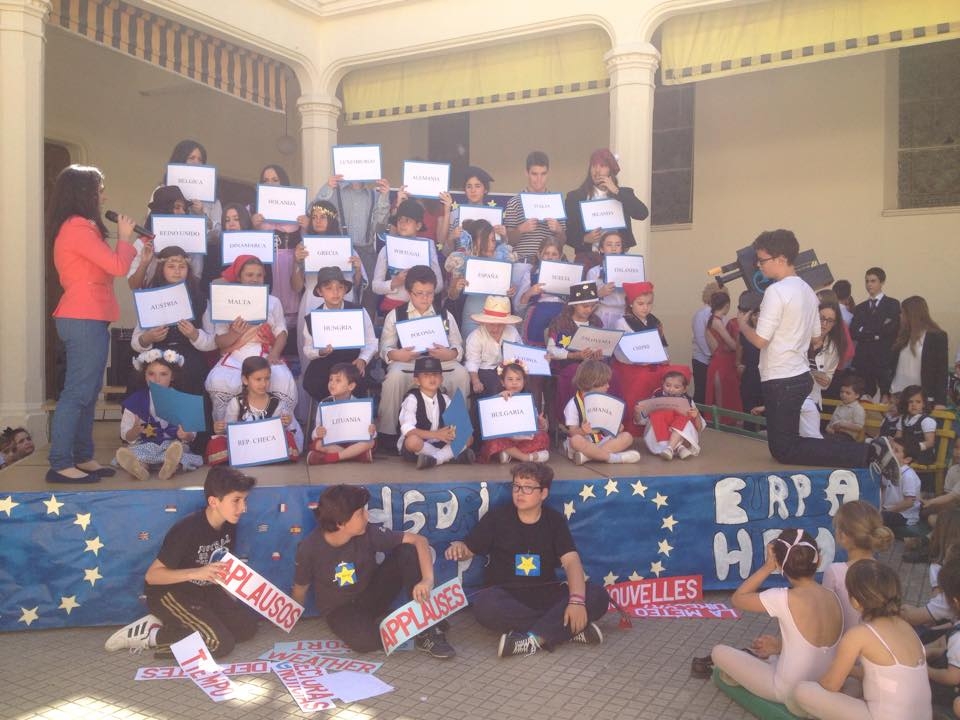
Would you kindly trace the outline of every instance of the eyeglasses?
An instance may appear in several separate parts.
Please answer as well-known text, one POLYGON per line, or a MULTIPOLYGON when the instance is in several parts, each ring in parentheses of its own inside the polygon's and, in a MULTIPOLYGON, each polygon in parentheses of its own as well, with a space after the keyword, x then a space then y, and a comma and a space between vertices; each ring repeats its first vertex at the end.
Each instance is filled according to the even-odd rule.
POLYGON ((823 324, 828 325, 832 325, 836 323, 836 319, 832 318, 827 318, 821 317, 820 319, 820 323, 823 324))
POLYGON ((512 491, 515 493, 519 492, 520 494, 527 495, 531 495, 536 491, 542 488, 539 486, 521 485, 513 482, 512 487, 512 491))
POLYGON ((419 291, 417 292, 410 292, 411 296, 422 298, 429 298, 435 296, 435 291, 419 291))
POLYGON ((759 255, 756 259, 756 262, 757 266, 761 267, 767 262, 774 259, 774 257, 770 256, 772 257, 760 258, 759 255))

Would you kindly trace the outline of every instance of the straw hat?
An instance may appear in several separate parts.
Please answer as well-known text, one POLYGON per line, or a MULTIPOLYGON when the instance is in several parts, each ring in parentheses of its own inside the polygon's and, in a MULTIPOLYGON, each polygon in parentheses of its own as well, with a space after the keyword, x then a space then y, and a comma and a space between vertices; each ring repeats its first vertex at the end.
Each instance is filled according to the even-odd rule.
POLYGON ((502 296, 487 296, 485 300, 483 309, 481 313, 472 314, 470 318, 479 323, 502 324, 513 324, 521 322, 523 319, 510 313, 511 307, 509 298, 502 296))

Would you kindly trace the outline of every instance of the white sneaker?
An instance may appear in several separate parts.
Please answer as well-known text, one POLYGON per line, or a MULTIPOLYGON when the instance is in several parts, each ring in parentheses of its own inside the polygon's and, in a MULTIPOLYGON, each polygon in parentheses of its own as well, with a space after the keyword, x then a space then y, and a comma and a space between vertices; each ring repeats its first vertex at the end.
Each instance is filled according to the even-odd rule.
POLYGON ((674 456, 673 450, 668 447, 658 453, 661 458, 668 461, 672 460, 674 456))
POLYGON ((608 462, 624 464, 631 463, 636 463, 641 460, 641 456, 639 452, 635 450, 627 450, 614 455, 618 458, 613 460, 614 454, 608 462))
POLYGON ((590 461, 585 454, 579 451, 573 453, 572 461, 576 465, 582 465, 590 461))
POLYGON ((549 461, 549 452, 545 450, 541 450, 531 454, 530 459, 531 462, 541 463, 545 463, 549 461))
POLYGON ((145 464, 139 460, 133 452, 127 447, 121 447, 116 452, 115 457, 117 464, 136 479, 141 481, 145 481, 149 479, 149 471, 145 464))
POLYGON ((501 451, 498 456, 499 464, 508 464, 511 459, 509 455, 506 451, 501 451))
POLYGON ((162 622, 155 615, 149 614, 134 621, 112 634, 105 643, 104 647, 106 651, 111 652, 123 649, 128 649, 133 652, 139 652, 145 649, 156 646, 150 642, 150 634, 153 629, 162 627, 162 622))
POLYGON ((176 473, 184 452, 184 447, 180 441, 173 441, 167 448, 164 453, 164 461, 158 473, 158 477, 162 481, 168 480, 176 473))
POLYGON ((680 445, 677 449, 677 456, 682 460, 690 459, 689 458, 694 456, 692 450, 685 445, 680 445))

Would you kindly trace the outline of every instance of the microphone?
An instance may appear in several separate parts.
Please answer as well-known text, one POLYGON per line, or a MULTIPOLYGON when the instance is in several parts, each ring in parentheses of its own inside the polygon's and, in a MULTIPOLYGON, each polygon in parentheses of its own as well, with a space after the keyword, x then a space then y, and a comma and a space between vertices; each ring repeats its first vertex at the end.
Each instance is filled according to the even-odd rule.
MULTIPOLYGON (((139 225, 134 225, 133 229, 136 234, 149 240, 153 240, 155 238, 155 234, 139 225)), ((112 210, 106 210, 105 215, 106 219, 114 223, 118 223, 118 214, 112 210)))

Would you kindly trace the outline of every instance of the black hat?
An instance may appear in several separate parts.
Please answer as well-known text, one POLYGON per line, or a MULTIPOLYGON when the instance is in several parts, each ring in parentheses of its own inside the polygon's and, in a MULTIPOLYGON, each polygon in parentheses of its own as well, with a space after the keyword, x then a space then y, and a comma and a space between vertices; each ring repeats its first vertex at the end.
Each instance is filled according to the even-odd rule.
POLYGON ((148 205, 149 210, 153 213, 165 214, 166 213, 172 213, 175 202, 179 200, 186 204, 188 203, 179 186, 173 185, 171 186, 160 186, 154 192, 151 201, 148 205))
POLYGON ((568 301, 568 305, 590 303, 599 301, 596 282, 583 282, 571 286, 568 301))
POLYGON ((345 292, 349 292, 353 286, 352 282, 346 279, 341 269, 335 266, 323 267, 318 271, 317 282, 314 291, 314 296, 321 297, 321 287, 326 283, 334 281, 340 282, 345 288, 345 292))
POLYGON ((442 373, 443 369, 441 361, 431 356, 425 356, 416 359, 413 370, 403 372, 411 372, 415 375, 423 373, 442 373))
POLYGON ((424 212, 423 208, 416 200, 408 199, 402 202, 398 207, 395 214, 396 218, 406 217, 422 224, 424 212))

